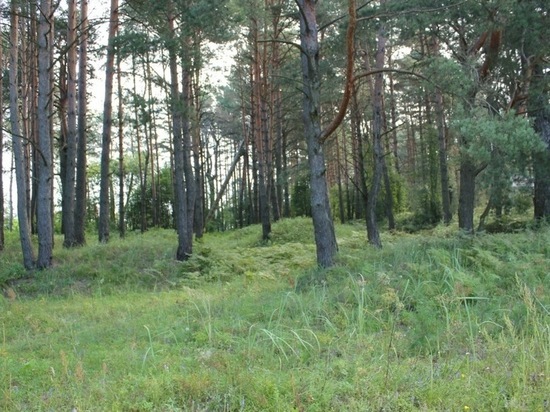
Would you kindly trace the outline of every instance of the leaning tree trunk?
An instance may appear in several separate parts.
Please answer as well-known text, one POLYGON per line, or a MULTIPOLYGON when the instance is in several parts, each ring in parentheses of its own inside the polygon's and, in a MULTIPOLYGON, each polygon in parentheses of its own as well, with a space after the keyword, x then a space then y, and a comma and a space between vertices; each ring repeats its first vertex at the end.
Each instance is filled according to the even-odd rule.
POLYGON ((34 266, 34 254, 31 241, 27 191, 26 167, 19 117, 19 98, 18 65, 19 55, 18 51, 19 43, 19 38, 18 34, 19 30, 19 11, 13 0, 11 8, 10 47, 9 77, 10 87, 10 117, 16 178, 17 194, 17 212, 19 227, 19 232, 23 258, 23 262, 26 269, 32 269, 34 266))
POLYGON ((105 243, 109 241, 110 227, 110 198, 109 194, 110 172, 109 168, 110 164, 111 131, 112 123, 112 99, 114 72, 115 48, 114 41, 118 28, 118 0, 111 0, 110 18, 107 57, 105 87, 105 94, 103 118, 102 146, 101 161, 101 172, 99 210, 98 236, 100 242, 105 243))
POLYGON ((326 169, 324 155, 320 139, 321 134, 320 113, 320 85, 318 27, 316 19, 316 0, 297 0, 300 16, 301 61, 303 84, 303 120, 308 152, 308 157, 310 176, 311 205, 318 264, 322 267, 329 267, 333 265, 337 249, 337 245, 333 221, 332 219, 325 173, 326 169))
POLYGON ((87 176, 87 129, 86 113, 87 111, 87 54, 88 32, 88 21, 87 12, 88 0, 81 0, 80 21, 80 36, 81 40, 80 45, 78 89, 78 113, 77 146, 76 181, 75 194, 75 215, 74 219, 75 233, 75 245, 83 245, 85 241, 86 206, 87 192, 86 186, 87 176))
POLYGON ((40 18, 38 36, 38 74, 39 78, 38 101, 38 180, 37 215, 38 251, 38 256, 36 264, 37 268, 46 268, 51 266, 52 260, 53 244, 52 199, 53 195, 52 190, 53 169, 52 162, 52 147, 51 143, 49 110, 51 89, 50 72, 51 68, 50 49, 49 34, 52 29, 52 20, 51 0, 41 0, 40 7, 40 18))

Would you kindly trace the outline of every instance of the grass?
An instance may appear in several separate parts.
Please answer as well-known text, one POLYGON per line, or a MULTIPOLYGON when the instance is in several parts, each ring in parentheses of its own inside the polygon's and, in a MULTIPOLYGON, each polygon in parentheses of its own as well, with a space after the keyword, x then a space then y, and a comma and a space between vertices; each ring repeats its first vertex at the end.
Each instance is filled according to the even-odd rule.
POLYGON ((311 223, 305 218, 277 222, 268 246, 261 243, 259 226, 222 234, 208 234, 196 244, 193 258, 185 263, 173 261, 176 238, 173 232, 156 230, 102 245, 91 242, 87 247, 67 251, 56 245, 54 268, 28 275, 21 267, 16 237, 8 236, 8 249, 0 254, 0 281, 5 293, 0 299, 0 409, 11 411, 71 410, 86 411, 355 411, 476 410, 545 411, 550 409, 550 228, 516 233, 460 237, 452 229, 440 228, 420 234, 384 234, 384 250, 367 247, 363 225, 338 225, 340 252, 336 267, 326 270, 315 269, 311 223))

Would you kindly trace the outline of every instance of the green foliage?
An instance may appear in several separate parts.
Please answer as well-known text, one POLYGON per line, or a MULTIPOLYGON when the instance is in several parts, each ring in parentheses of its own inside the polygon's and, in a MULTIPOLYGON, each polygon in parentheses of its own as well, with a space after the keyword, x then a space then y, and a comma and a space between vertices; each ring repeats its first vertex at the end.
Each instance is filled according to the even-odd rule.
MULTIPOLYGON (((174 260, 175 233, 163 229, 121 239, 113 239, 109 245, 91 244, 75 250, 56 249, 56 263, 51 270, 33 273, 32 278, 5 283, 6 297, 0 296, 0 408, 4 410, 114 410, 167 411, 195 410, 290 411, 365 410, 365 399, 369 410, 543 410, 550 386, 549 274, 550 228, 511 234, 457 237, 444 226, 420 235, 384 234, 385 249, 367 248, 363 224, 336 226, 341 251, 336 268, 316 269, 311 220, 302 217, 274 223, 271 244, 260 244, 259 226, 223 233, 208 234, 198 243, 191 261, 181 263, 174 260)), ((9 235, 5 255, 18 262, 16 236, 9 235)))
POLYGON ((142 199, 142 193, 139 185, 131 192, 126 209, 127 223, 130 230, 137 230, 140 228, 142 216, 142 202, 145 201, 145 208, 147 227, 153 227, 153 207, 156 207, 159 227, 165 228, 169 228, 173 227, 173 218, 172 214, 173 206, 173 188, 170 168, 163 168, 158 176, 155 177, 156 181, 156 205, 153 201, 152 190, 150 179, 147 180, 147 186, 144 199, 142 199))
POLYGON ((305 173, 299 175, 296 180, 293 186, 291 201, 291 207, 293 216, 311 216, 311 206, 310 193, 309 176, 305 173))
POLYGON ((532 153, 536 153, 544 150, 543 144, 532 128, 529 122, 525 118, 518 116, 513 112, 506 113, 501 116, 490 114, 482 110, 466 113, 465 114, 459 108, 452 124, 458 135, 468 140, 469 144, 462 147, 461 155, 471 158, 475 162, 501 168, 504 164, 509 165, 518 171, 524 170, 532 153))

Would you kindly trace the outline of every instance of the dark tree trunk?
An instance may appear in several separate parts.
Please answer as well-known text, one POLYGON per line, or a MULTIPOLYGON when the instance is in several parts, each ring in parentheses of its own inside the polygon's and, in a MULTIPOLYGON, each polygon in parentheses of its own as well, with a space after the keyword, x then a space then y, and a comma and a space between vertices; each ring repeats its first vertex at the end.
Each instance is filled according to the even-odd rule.
MULTIPOLYGON (((377 247, 382 247, 377 221, 376 210, 377 200, 384 172, 384 155, 382 141, 383 115, 383 73, 379 73, 375 75, 373 94, 373 123, 372 127, 373 135, 373 145, 374 167, 371 189, 369 193, 367 204, 367 233, 369 243, 377 247)), ((376 69, 382 69, 384 64, 385 56, 385 48, 387 39, 385 31, 385 27, 382 23, 378 33, 378 44, 375 59, 375 65, 376 69)))
POLYGON ((364 140, 361 130, 361 116, 358 105, 356 91, 354 92, 352 103, 352 154, 354 170, 353 182, 354 184, 354 215, 355 219, 361 219, 366 218, 366 207, 368 200, 368 190, 366 180, 367 178, 365 168, 365 155, 363 145, 364 140))
MULTIPOLYGON (((548 106, 548 94, 541 91, 533 97, 530 103, 533 109, 534 125, 535 130, 539 135, 546 148, 544 152, 537 155, 535 159, 534 176, 535 174, 534 191, 534 215, 535 219, 547 219, 550 215, 550 109, 548 106)), ((541 82, 550 75, 544 74, 540 65, 536 65, 533 70, 534 78, 541 82)))
POLYGON ((137 92, 137 74, 136 69, 137 65, 135 55, 132 55, 132 70, 134 101, 134 122, 136 142, 138 158, 138 170, 140 186, 140 232, 143 233, 147 230, 147 216, 146 201, 147 203, 146 175, 147 165, 144 166, 143 158, 143 152, 141 142, 140 106, 140 104, 137 92))
MULTIPOLYGON (((3 146, 4 148, 3 133, 4 128, 3 119, 3 87, 0 87, 0 251, 4 250, 5 244, 5 240, 4 225, 5 227, 4 218, 5 207, 4 200, 3 173, 3 146)), ((0 85, 4 85, 4 79, 3 42, 0 41, 0 85)))
POLYGON ((87 109, 87 54, 88 32, 88 23, 87 12, 88 0, 81 0, 80 20, 81 37, 79 63, 78 96, 77 165, 76 164, 75 215, 74 221, 75 231, 75 244, 80 245, 85 244, 85 234, 87 190, 86 186, 87 180, 87 123, 86 119, 87 109))
POLYGON ((49 32, 53 30, 51 18, 53 19, 50 0, 40 0, 40 18, 38 40, 38 68, 39 82, 38 105, 38 146, 39 150, 38 163, 37 227, 38 239, 38 256, 36 264, 39 269, 50 267, 52 263, 53 244, 52 199, 53 195, 52 190, 53 169, 52 158, 52 148, 50 130, 50 103, 51 85, 50 72, 52 64, 50 51, 49 32))
POLYGON ((121 238, 125 238, 126 228, 125 218, 124 185, 125 170, 124 163, 124 150, 123 127, 124 126, 123 117, 122 81, 121 65, 120 58, 117 58, 117 76, 118 98, 118 161, 119 183, 119 224, 118 222, 119 235, 121 238))
POLYGON ((321 135, 320 114, 320 85, 318 27, 316 17, 316 0, 297 0, 300 16, 300 36, 302 52, 301 59, 303 82, 303 120, 308 152, 308 157, 310 176, 311 205, 318 265, 322 267, 329 267, 333 265, 337 249, 337 245, 333 221, 332 219, 325 173, 326 169, 324 155, 319 139, 321 135))
POLYGON ((202 238, 204 233, 205 219, 205 200, 203 158, 204 160, 204 153, 201 141, 200 110, 200 88, 199 84, 200 72, 198 68, 195 67, 193 79, 191 86, 192 93, 193 119, 193 127, 191 132, 192 146, 192 152, 194 179, 195 198, 194 205, 194 232, 197 239, 202 238))
POLYGON ((153 141, 157 139, 154 130, 156 130, 155 121, 154 97, 152 92, 151 65, 149 51, 147 50, 143 64, 143 74, 146 85, 147 98, 144 109, 142 110, 147 111, 146 120, 144 123, 144 133, 148 156, 147 157, 148 161, 144 166, 146 170, 148 170, 151 189, 151 197, 150 201, 151 209, 152 226, 154 227, 158 226, 157 199, 157 187, 155 175, 155 160, 156 156, 153 141))
POLYGON ((109 168, 110 162, 111 137, 112 119, 112 98, 114 70, 115 47, 114 42, 118 27, 118 0, 111 0, 110 18, 107 57, 105 87, 105 97, 103 115, 102 149, 101 158, 101 172, 99 210, 98 236, 100 242, 105 243, 109 241, 110 229, 110 198, 109 194, 110 184, 110 172, 109 168))
POLYGON ((10 88, 10 118, 16 178, 17 194, 17 209, 19 232, 23 258, 23 262, 26 269, 32 269, 34 266, 34 255, 31 240, 27 190, 26 166, 19 117, 19 98, 18 91, 19 87, 18 76, 18 68, 19 56, 18 52, 19 42, 18 36, 19 30, 19 11, 12 0, 11 13, 10 42, 11 43, 10 52, 9 72, 10 88))
POLYGON ((467 233, 473 234, 474 230, 474 219, 475 193, 475 179, 477 174, 475 166, 471 160, 467 158, 463 158, 460 163, 460 180, 459 197, 458 218, 459 228, 467 233))
MULTIPOLYGON (((340 221, 343 225, 346 221, 345 210, 345 206, 344 201, 342 179, 342 166, 340 156, 340 148, 339 139, 337 135, 335 141, 336 145, 337 171, 337 186, 338 190, 339 210, 339 215, 340 221)), ((345 135, 344 138, 345 141, 345 135)))
POLYGON ((447 161, 447 139, 445 131, 445 124, 443 106, 443 97, 441 91, 437 88, 435 95, 435 106, 437 121, 437 125, 439 149, 439 163, 441 187, 441 192, 443 215, 443 220, 445 225, 449 225, 452 219, 449 175, 447 161))
POLYGON ((194 217, 197 191, 196 186, 191 158, 192 145, 191 138, 191 131, 189 115, 191 107, 190 82, 190 69, 187 67, 190 62, 184 62, 184 66, 182 70, 182 85, 183 93, 181 94, 182 116, 182 135, 183 141, 184 171, 187 206, 187 221, 188 249, 187 253, 191 256, 192 250, 193 235, 194 229, 194 217))
POLYGON ((76 0, 69 0, 67 40, 67 71, 68 75, 67 84, 67 128, 66 155, 65 159, 66 163, 66 168, 64 178, 63 203, 63 211, 62 211, 64 235, 64 241, 63 245, 66 247, 74 247, 76 244, 74 218, 75 220, 75 187, 76 165, 77 135, 77 113, 76 105, 77 101, 76 88, 77 81, 76 74, 77 59, 76 28, 76 0))
MULTIPOLYGON (((180 97, 178 75, 178 65, 177 56, 175 48, 175 24, 172 10, 168 19, 171 41, 168 49, 169 55, 170 76, 171 108, 173 140, 174 164, 175 215, 176 221, 176 228, 178 235, 178 245, 176 255, 176 259, 180 261, 187 260, 190 256, 192 250, 192 246, 189 242, 190 237, 188 231, 189 230, 187 213, 188 209, 187 204, 187 195, 185 190, 184 177, 184 165, 183 126, 183 118, 180 97)), ((173 9, 173 4, 170 2, 170 8, 173 9)))

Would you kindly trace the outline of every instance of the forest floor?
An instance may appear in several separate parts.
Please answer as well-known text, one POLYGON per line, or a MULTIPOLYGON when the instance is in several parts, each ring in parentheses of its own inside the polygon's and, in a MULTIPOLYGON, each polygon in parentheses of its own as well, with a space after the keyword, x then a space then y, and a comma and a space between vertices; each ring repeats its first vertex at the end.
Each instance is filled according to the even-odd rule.
POLYGON ((438 228, 417 234, 383 233, 383 250, 367 246, 363 224, 336 226, 340 249, 337 266, 326 271, 315 268, 315 251, 310 220, 299 218, 275 223, 270 244, 260 243, 260 226, 218 234, 208 234, 194 245, 194 256, 186 263, 174 261, 176 237, 173 231, 154 230, 101 244, 89 240, 89 246, 65 251, 57 238, 54 268, 30 274, 23 271, 16 235, 7 236, 7 250, 0 255, 0 370, 0 411, 264 411, 550 411, 550 228, 540 228, 509 234, 459 236, 455 228, 438 228))

